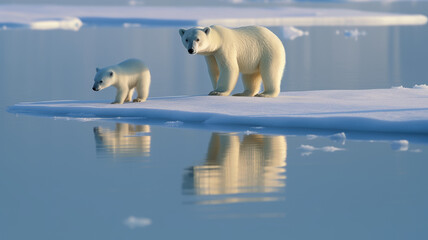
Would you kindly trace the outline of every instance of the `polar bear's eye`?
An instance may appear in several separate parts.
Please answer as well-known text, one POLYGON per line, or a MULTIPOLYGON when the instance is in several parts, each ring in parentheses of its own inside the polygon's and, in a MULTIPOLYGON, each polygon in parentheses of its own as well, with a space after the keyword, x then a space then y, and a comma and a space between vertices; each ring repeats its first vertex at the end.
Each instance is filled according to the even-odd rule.
POLYGON ((198 43, 200 39, 198 38, 196 40, 198 43))
POLYGON ((188 39, 184 40, 187 42, 188 42, 188 39))
POLYGON ((102 79, 99 83, 103 83, 102 79))
POLYGON ((111 78, 113 76, 113 72, 110 72, 109 76, 110 75, 111 78))

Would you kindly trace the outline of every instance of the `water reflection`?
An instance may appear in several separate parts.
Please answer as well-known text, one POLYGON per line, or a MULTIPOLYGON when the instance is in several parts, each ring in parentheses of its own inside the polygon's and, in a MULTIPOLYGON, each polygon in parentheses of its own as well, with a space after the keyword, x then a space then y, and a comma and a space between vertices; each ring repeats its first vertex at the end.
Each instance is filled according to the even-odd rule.
MULTIPOLYGON (((257 134, 246 135, 241 138, 238 135, 226 133, 213 133, 209 144, 206 158, 204 164, 190 167, 184 177, 183 190, 185 194, 206 195, 218 195, 252 193, 270 193, 277 192, 285 187, 285 172, 287 149, 286 137, 282 136, 272 136, 257 134)), ((207 204, 215 204, 259 201, 275 201, 280 199, 273 197, 238 197, 234 196, 229 198, 210 200, 201 202, 207 204)))
POLYGON ((93 128, 96 143, 96 147, 97 155, 102 156, 125 157, 149 157, 150 155, 151 142, 150 129, 150 125, 135 125, 124 123, 116 123, 115 129, 112 129, 98 126, 93 128))

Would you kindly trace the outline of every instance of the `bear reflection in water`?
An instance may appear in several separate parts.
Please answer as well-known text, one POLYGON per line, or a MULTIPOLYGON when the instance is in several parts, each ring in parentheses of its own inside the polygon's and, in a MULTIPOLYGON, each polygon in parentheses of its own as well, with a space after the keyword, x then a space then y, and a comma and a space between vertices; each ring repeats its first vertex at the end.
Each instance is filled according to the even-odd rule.
POLYGON ((94 127, 93 131, 95 136, 97 155, 111 155, 114 157, 149 157, 150 155, 151 142, 150 129, 150 125, 135 125, 124 123, 116 123, 115 129, 112 129, 100 127, 94 127))
POLYGON ((206 159, 203 165, 195 166, 191 167, 184 177, 183 190, 185 194, 208 195, 236 194, 241 193, 268 193, 277 192, 285 187, 285 172, 287 149, 286 137, 282 136, 270 136, 257 134, 245 135, 241 141, 239 136, 234 134, 220 133, 213 133, 210 142, 206 159))

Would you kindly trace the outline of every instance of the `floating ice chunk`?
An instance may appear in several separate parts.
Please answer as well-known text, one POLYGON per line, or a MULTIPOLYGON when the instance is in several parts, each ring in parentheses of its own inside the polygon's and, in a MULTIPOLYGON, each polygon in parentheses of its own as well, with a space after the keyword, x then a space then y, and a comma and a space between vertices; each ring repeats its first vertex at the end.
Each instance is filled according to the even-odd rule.
POLYGON ((346 138, 346 134, 343 132, 335 134, 329 136, 330 139, 336 142, 338 142, 342 144, 343 145, 345 144, 346 138))
POLYGON ((428 85, 424 84, 420 84, 422 85, 414 85, 414 87, 412 88, 417 89, 428 89, 428 85))
POLYGON ((152 224, 152 220, 148 218, 140 218, 132 216, 129 216, 124 222, 125 225, 132 229, 134 228, 141 227, 146 227, 152 224))
POLYGON ((399 140, 397 141, 393 141, 391 144, 391 148, 396 151, 408 151, 409 147, 409 142, 406 140, 399 140))
POLYGON ((124 23, 123 26, 125 28, 137 28, 142 27, 142 25, 137 23, 124 23))
POLYGON ((365 31, 361 31, 357 29, 352 29, 354 30, 345 30, 341 32, 340 30, 336 30, 336 35, 342 35, 346 37, 344 38, 350 38, 355 40, 356 41, 358 40, 360 36, 366 36, 367 33, 365 31))
POLYGON ((338 148, 333 146, 327 146, 318 148, 310 145, 301 145, 300 148, 301 149, 304 151, 301 155, 304 156, 308 156, 312 154, 312 152, 316 151, 331 152, 342 151, 346 150, 342 148, 338 148))
POLYGON ((258 134, 256 133, 258 132, 248 130, 243 133, 246 135, 258 134))
POLYGON ((300 149, 303 149, 305 151, 314 151, 318 149, 313 146, 309 145, 302 145, 301 144, 300 149))
POLYGON ((178 127, 183 125, 184 123, 181 121, 169 121, 165 122, 165 125, 169 127, 178 127))
POLYGON ((320 150, 326 152, 334 152, 338 151, 342 151, 346 150, 342 148, 338 148, 333 146, 327 146, 323 147, 317 150, 320 150))
POLYGON ((77 31, 81 28, 83 24, 81 20, 78 18, 67 18, 63 19, 59 19, 55 20, 56 19, 45 20, 35 21, 31 23, 30 24, 30 28, 34 30, 57 30, 55 29, 68 30, 77 31))
POLYGON ((310 135, 306 135, 307 139, 309 140, 313 140, 319 137, 316 135, 308 134, 310 135))
POLYGON ((309 34, 309 32, 305 31, 303 31, 294 27, 287 27, 287 26, 282 28, 282 36, 286 39, 294 40, 295 39, 302 36, 308 36, 309 34))

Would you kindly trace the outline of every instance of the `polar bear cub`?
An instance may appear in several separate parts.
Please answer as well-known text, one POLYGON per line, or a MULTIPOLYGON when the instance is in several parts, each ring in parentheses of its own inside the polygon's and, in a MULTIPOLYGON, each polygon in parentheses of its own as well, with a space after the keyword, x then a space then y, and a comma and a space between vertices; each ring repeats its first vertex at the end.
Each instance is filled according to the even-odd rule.
POLYGON ((146 65, 141 61, 137 59, 128 59, 116 65, 109 66, 104 68, 96 68, 96 74, 94 80, 93 91, 99 91, 110 86, 116 87, 117 91, 115 101, 111 104, 122 104, 125 102, 131 102, 134 91, 136 89, 138 94, 137 98, 134 99, 133 102, 145 102, 148 96, 151 79, 150 72, 146 65))
POLYGON ((189 29, 180 29, 179 32, 184 46, 187 50, 189 54, 199 54, 205 56, 209 74, 214 90, 209 93, 209 95, 220 95, 225 96, 229 95, 236 85, 239 73, 242 73, 242 77, 244 88, 244 92, 233 95, 236 96, 246 96, 277 97, 280 91, 280 86, 286 61, 285 50, 281 40, 273 33, 265 27, 254 26, 250 26, 231 29, 220 26, 214 25, 210 27, 196 27, 189 29), (264 91, 259 94, 261 82, 263 82, 264 91))

